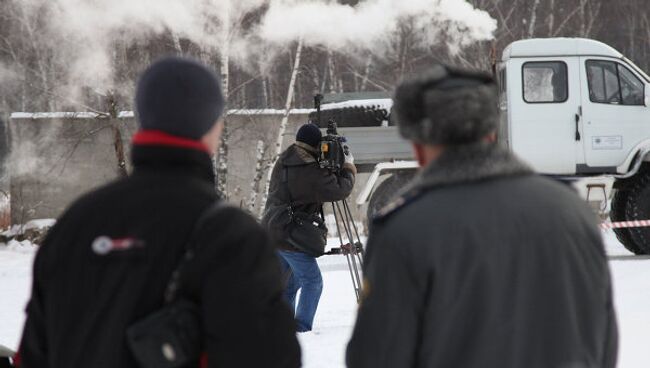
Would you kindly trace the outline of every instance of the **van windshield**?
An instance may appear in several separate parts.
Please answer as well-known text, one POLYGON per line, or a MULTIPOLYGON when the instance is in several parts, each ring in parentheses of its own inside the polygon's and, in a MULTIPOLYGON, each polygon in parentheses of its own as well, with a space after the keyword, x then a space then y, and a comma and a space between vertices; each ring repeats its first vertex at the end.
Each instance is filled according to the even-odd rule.
POLYGON ((625 57, 623 57, 622 60, 623 60, 632 68, 639 74, 641 75, 645 82, 646 82, 650 83, 650 76, 649 76, 640 68, 634 63, 632 61, 625 57))

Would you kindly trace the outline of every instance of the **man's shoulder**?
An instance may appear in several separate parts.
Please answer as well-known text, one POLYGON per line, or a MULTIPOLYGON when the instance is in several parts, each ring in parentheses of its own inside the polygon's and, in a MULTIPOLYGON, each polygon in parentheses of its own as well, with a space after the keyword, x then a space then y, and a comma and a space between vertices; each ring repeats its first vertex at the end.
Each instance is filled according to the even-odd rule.
MULTIPOLYGON (((475 197, 484 197, 486 203, 491 201, 490 194, 503 193, 509 193, 516 189, 520 195, 523 193, 532 200, 537 200, 556 205, 572 205, 582 202, 573 188, 568 184, 549 178, 536 175, 523 175, 514 177, 500 178, 483 182, 467 183, 429 188, 413 188, 402 193, 378 211, 372 221, 378 223, 383 223, 402 218, 411 218, 425 212, 432 215, 438 212, 450 213, 456 211, 464 212, 463 204, 475 197)), ((477 207, 482 203, 475 203, 477 207)))
POLYGON ((211 232, 217 232, 223 235, 232 236, 236 237, 254 234, 260 232, 265 232, 260 224, 253 216, 239 208, 222 200, 208 207, 205 221, 207 225, 206 231, 211 232))
POLYGON ((571 182, 563 181, 552 177, 548 177, 539 175, 528 177, 525 181, 522 181, 521 186, 530 193, 530 197, 550 206, 573 207, 579 207, 588 208, 586 202, 581 198, 579 193, 575 187, 573 187, 571 182))
POLYGON ((64 216, 66 215, 95 210, 95 208, 102 203, 109 203, 125 199, 123 195, 125 191, 124 188, 128 187, 129 178, 121 178, 108 183, 82 194, 75 200, 74 200, 66 210, 64 216))

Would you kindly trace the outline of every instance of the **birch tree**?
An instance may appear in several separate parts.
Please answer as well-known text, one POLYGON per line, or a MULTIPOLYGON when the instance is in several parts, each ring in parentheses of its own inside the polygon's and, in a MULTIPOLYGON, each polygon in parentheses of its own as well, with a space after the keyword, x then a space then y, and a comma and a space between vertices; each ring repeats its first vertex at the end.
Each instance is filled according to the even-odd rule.
MULTIPOLYGON (((300 67, 303 47, 303 40, 301 37, 298 41, 295 58, 287 94, 284 112, 279 128, 274 148, 273 156, 270 161, 270 167, 273 167, 276 163, 282 151, 284 138, 293 101, 295 90, 296 81, 300 67)), ((261 216, 267 200, 269 191, 272 172, 272 170, 268 170, 268 174, 266 180, 264 193, 260 207, 260 211, 259 215, 261 216)))
POLYGON ((255 213, 255 208, 259 194, 260 190, 260 185, 264 175, 265 169, 267 169, 266 161, 265 157, 266 149, 266 143, 262 140, 258 140, 256 148, 256 155, 255 174, 252 181, 251 186, 251 191, 246 205, 248 212, 252 214, 255 213))
MULTIPOLYGON (((231 1, 224 2, 222 23, 221 36, 220 69, 220 73, 225 100, 228 101, 230 96, 229 92, 230 80, 230 61, 231 23, 231 1)), ((226 199, 228 198, 227 189, 228 159, 228 133, 227 114, 224 122, 224 126, 219 153, 217 169, 217 191, 221 193, 226 199)), ((226 108, 229 106, 227 102, 226 108)))

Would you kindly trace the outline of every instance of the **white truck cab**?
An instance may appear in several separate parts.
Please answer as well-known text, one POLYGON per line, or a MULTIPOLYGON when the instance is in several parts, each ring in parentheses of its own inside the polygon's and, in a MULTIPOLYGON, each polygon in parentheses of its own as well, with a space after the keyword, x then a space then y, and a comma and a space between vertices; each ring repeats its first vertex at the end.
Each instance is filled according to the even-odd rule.
POLYGON ((504 50, 502 60, 497 69, 501 88, 500 105, 503 120, 499 134, 505 144, 541 173, 555 175, 591 175, 609 174, 625 176, 637 170, 635 156, 650 151, 650 99, 646 97, 650 78, 630 61, 611 47, 595 40, 568 38, 534 39, 514 42, 504 50))
MULTIPOLYGON (((600 208, 604 213, 608 210, 612 221, 646 220, 650 218, 650 162, 650 115, 650 77, 622 54, 608 45, 594 40, 575 38, 553 38, 516 41, 505 49, 501 61, 496 67, 500 90, 499 103, 501 114, 499 137, 503 143, 540 173, 573 181, 574 185, 587 200, 600 199, 605 205, 600 208)), ((613 230, 626 248, 637 254, 650 254, 650 229, 638 227, 613 230)))

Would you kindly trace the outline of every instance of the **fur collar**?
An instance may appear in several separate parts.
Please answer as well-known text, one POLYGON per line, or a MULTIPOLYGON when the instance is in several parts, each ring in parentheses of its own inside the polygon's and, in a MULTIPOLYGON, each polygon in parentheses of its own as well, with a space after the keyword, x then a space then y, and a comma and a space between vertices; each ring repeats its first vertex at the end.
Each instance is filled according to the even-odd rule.
POLYGON ((305 144, 300 142, 296 142, 286 150, 282 161, 285 166, 300 166, 318 162, 315 156, 317 153, 317 149, 305 144), (309 151, 306 147, 310 147, 309 151))
POLYGON ((298 141, 297 140, 294 144, 294 145, 303 149, 313 154, 319 154, 320 152, 318 149, 318 148, 311 146, 308 144, 298 141))
POLYGON ((483 181, 498 178, 531 175, 534 171, 505 149, 495 144, 480 143, 476 144, 452 147, 448 148, 438 159, 422 170, 410 185, 406 188, 405 192, 417 192, 429 190, 433 188, 483 181))
POLYGON ((507 150, 495 144, 481 143, 477 144, 449 147, 439 158, 421 171, 409 185, 397 196, 395 200, 379 211, 373 220, 380 222, 428 191, 450 186, 485 181, 500 178, 532 175, 533 171, 507 150))

